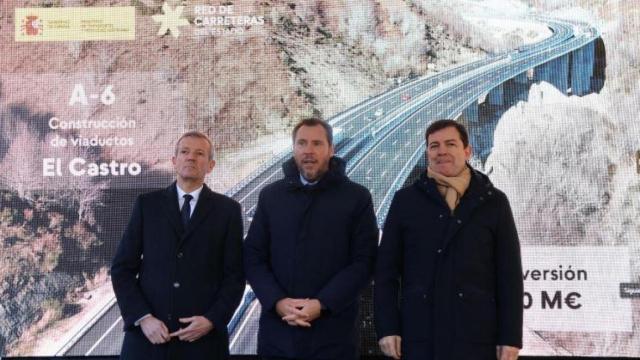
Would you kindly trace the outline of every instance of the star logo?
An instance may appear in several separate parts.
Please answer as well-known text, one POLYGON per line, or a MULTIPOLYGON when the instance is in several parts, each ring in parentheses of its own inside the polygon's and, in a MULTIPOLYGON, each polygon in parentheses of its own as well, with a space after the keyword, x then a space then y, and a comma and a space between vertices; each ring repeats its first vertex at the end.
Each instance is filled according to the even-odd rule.
POLYGON ((163 15, 155 15, 151 17, 155 22, 162 23, 157 35, 161 36, 165 35, 169 30, 174 38, 178 37, 180 33, 179 27, 189 25, 188 20, 181 18, 182 13, 184 9, 184 6, 177 6, 174 11, 165 1, 162 7, 163 15))

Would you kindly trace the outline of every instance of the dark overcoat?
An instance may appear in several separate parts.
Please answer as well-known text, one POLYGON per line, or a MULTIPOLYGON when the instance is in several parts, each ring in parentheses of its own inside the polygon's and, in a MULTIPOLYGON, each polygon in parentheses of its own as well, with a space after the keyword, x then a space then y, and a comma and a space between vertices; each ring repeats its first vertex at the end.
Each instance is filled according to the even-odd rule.
POLYGON ((401 335, 403 359, 472 360, 496 359, 496 344, 522 347, 523 283, 518 236, 509 203, 504 193, 495 188, 485 175, 473 170, 470 185, 452 214, 433 180, 424 176, 412 185, 397 192, 393 200, 385 223, 377 260, 374 282, 374 312, 378 338, 390 335, 401 335))
POLYGON ((267 186, 260 193, 258 205, 245 241, 245 270, 248 280, 262 306, 258 339, 258 353, 262 356, 304 359, 355 359, 357 355, 358 301, 361 291, 371 281, 378 239, 378 231, 370 193, 366 188, 349 180, 344 173, 345 163, 335 156, 330 162, 330 169, 315 186, 303 186, 293 158, 283 165, 285 178, 267 186), (275 311, 276 302, 286 297, 295 298, 318 298, 325 308, 310 328, 288 326, 275 311))
POLYGON ((201 192, 187 229, 183 228, 180 215, 175 182, 166 189, 144 194, 137 198, 130 221, 116 252, 111 269, 112 282, 124 322, 125 336, 120 359, 163 359, 222 359, 228 357, 228 342, 227 325, 241 299, 245 286, 242 263, 242 227, 241 210, 239 204, 230 198, 213 192, 205 185, 201 192), (178 319, 197 315, 204 316, 214 324, 214 330, 193 343, 182 342, 175 338, 169 344, 155 345, 150 343, 135 322, 146 314, 151 314, 165 323, 171 333, 186 325, 179 324, 178 319))

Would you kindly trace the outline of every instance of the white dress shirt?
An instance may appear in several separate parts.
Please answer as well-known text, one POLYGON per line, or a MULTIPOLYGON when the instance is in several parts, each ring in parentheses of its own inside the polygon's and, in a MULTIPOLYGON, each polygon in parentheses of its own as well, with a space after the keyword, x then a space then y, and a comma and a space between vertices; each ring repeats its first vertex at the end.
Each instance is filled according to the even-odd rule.
POLYGON ((183 196, 187 194, 191 195, 193 197, 190 201, 191 211, 190 216, 192 216, 194 211, 200 194, 203 188, 203 186, 201 186, 197 189, 189 193, 187 193, 183 190, 176 184, 178 200, 179 204, 179 210, 181 210, 185 200, 183 196))

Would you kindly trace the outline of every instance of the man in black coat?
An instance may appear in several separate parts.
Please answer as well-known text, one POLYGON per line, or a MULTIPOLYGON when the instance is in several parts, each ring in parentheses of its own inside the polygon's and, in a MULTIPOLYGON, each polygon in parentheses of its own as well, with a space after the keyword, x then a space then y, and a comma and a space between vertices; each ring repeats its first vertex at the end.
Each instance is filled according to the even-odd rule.
POLYGON ((204 183, 205 176, 214 168, 212 143, 206 135, 198 132, 187 132, 178 140, 172 161, 177 173, 177 181, 166 189, 141 195, 136 201, 130 221, 117 250, 111 269, 112 282, 124 322, 125 336, 120 358, 140 360, 190 359, 223 359, 228 357, 228 336, 226 326, 239 303, 245 287, 242 263, 242 227, 241 210, 238 203, 222 195, 212 192, 204 183))
POLYGON ((431 124, 426 133, 428 166, 426 174, 411 186, 398 191, 393 200, 385 224, 375 271, 374 302, 375 322, 381 348, 386 355, 398 359, 479 360, 515 360, 522 345, 523 283, 518 236, 508 200, 504 193, 494 187, 486 176, 467 165, 471 152, 466 129, 453 120, 440 120, 431 124))
POLYGON ((265 187, 260 194, 258 205, 245 241, 245 273, 262 306, 258 339, 258 354, 267 359, 353 359, 357 358, 358 310, 358 299, 361 291, 371 280, 378 238, 378 231, 370 193, 366 188, 351 181, 346 177, 344 161, 333 156, 331 127, 323 121, 314 118, 301 121, 293 130, 294 157, 283 165, 285 178, 265 187))

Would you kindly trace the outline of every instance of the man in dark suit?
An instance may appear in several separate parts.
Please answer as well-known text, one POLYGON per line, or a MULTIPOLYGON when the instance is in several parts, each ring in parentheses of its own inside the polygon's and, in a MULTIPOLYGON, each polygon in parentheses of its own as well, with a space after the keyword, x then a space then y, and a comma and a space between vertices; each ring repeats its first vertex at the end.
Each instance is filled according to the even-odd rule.
POLYGON ((380 347, 385 354, 396 359, 481 360, 515 360, 522 345, 523 281, 518 236, 508 200, 504 193, 494 187, 487 176, 471 168, 467 162, 471 155, 466 128, 452 120, 440 120, 431 124, 426 132, 428 168, 421 178, 412 185, 397 192, 392 202, 385 224, 375 271, 374 302, 374 314, 380 347))
POLYGON ((366 188, 349 180, 345 174, 345 162, 333 155, 331 126, 321 120, 313 118, 301 121, 293 130, 293 145, 294 157, 283 164, 284 178, 265 187, 260 194, 256 211, 245 242, 245 269, 247 278, 262 306, 258 339, 258 354, 267 359, 355 359, 357 355, 357 322, 359 294, 371 279, 378 238, 378 231, 370 193, 366 188))
POLYGON ((228 336, 226 326, 239 303, 245 286, 242 264, 242 222, 240 205, 231 199, 211 191, 204 183, 205 176, 214 168, 212 143, 206 135, 195 131, 186 133, 178 140, 172 161, 177 174, 177 181, 165 189, 141 195, 136 201, 130 221, 116 252, 111 269, 112 282, 124 322, 125 336, 120 359, 208 359, 223 359, 228 357, 228 336))

